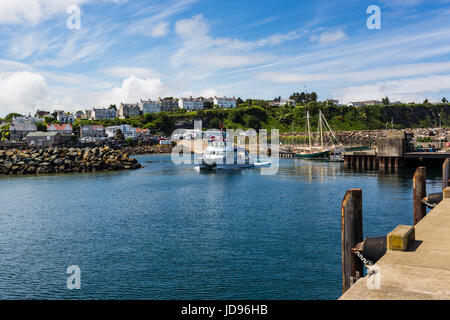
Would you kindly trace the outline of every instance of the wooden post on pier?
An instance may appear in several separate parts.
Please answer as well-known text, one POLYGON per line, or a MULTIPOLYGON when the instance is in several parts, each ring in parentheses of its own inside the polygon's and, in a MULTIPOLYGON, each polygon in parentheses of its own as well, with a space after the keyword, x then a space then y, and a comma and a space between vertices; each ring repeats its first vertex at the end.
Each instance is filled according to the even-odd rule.
POLYGON ((394 162, 394 168, 396 172, 399 170, 399 159, 400 161, 399 157, 395 157, 394 162))
POLYGON ((426 196, 426 167, 419 167, 416 171, 414 175, 413 182, 413 221, 415 225, 423 219, 426 215, 426 205, 422 201, 426 196))
POLYGON ((449 187, 450 171, 450 158, 447 158, 444 163, 443 165, 442 172, 442 184, 443 190, 449 187))
POLYGON ((343 288, 344 293, 351 287, 353 278, 354 280, 358 272, 361 278, 363 275, 363 265, 360 259, 352 253, 352 249, 359 243, 363 241, 362 210, 362 189, 351 189, 353 190, 348 190, 342 202, 341 211, 341 224, 342 266, 343 288))
POLYGON ((379 157, 378 160, 380 171, 381 169, 384 170, 385 166, 385 158, 383 157, 379 157))

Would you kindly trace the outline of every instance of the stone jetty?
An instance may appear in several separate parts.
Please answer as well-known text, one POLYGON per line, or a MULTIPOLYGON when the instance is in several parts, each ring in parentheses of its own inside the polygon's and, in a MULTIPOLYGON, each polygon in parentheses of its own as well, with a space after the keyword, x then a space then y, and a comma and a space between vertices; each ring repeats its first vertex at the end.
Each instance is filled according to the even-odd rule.
POLYGON ((143 145, 141 146, 130 146, 122 147, 121 150, 126 153, 131 155, 135 155, 156 154, 170 154, 172 151, 172 145, 143 145))
POLYGON ((0 150, 0 175, 46 174, 51 173, 92 172, 101 171, 128 170, 142 168, 137 160, 129 157, 129 155, 119 150, 114 150, 107 147, 102 148, 86 148, 82 149, 74 148, 49 148, 37 150, 0 150))
MULTIPOLYGON (((386 136, 386 130, 364 130, 360 131, 339 131, 335 132, 336 136, 341 143, 347 146, 354 145, 366 145, 375 144, 378 138, 386 136)), ((438 135, 440 131, 444 136, 450 135, 450 128, 443 128, 441 131, 437 128, 415 128, 415 129, 393 130, 399 132, 403 132, 410 133, 417 137, 425 136, 425 137, 438 135)), ((307 133, 301 132, 291 133, 281 134, 282 137, 297 136, 301 136, 307 138, 307 133)), ((317 137, 317 133, 313 131, 312 135, 315 140, 317 137)), ((389 129, 389 132, 393 131, 389 129)), ((304 144, 307 145, 306 141, 304 144)))

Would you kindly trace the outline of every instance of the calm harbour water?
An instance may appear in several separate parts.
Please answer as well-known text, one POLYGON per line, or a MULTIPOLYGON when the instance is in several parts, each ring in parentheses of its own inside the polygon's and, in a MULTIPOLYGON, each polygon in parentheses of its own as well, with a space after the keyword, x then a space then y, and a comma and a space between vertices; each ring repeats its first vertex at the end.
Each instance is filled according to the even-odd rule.
MULTIPOLYGON (((412 171, 396 174, 383 174, 375 172, 353 172, 343 169, 343 164, 302 160, 282 160, 279 175, 261 176, 258 170, 247 170, 235 173, 199 174, 190 167, 173 165, 168 155, 136 157, 146 168, 130 172, 0 178, 0 299, 317 299, 337 299, 341 292, 340 231, 340 204, 347 188, 363 188, 364 234, 370 236, 386 234, 399 224, 412 224, 412 171), (66 287, 66 267, 77 264, 81 269, 81 290, 69 291, 66 287)), ((428 191, 439 192, 441 180, 431 177, 428 191)))

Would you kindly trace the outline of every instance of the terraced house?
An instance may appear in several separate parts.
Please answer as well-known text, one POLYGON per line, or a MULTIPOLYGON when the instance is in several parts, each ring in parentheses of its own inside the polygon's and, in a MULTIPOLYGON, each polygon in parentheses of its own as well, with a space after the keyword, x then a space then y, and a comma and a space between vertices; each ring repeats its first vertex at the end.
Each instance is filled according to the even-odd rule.
POLYGON ((202 98, 195 98, 191 97, 189 98, 180 98, 178 101, 179 107, 180 109, 193 110, 203 110, 204 108, 204 102, 202 98))
POLYGON ((102 108, 98 109, 94 108, 90 114, 89 120, 93 121, 102 120, 107 120, 114 119, 117 115, 117 113, 115 109, 110 109, 102 108))
POLYGON ((214 97, 213 102, 215 107, 216 106, 219 108, 235 108, 237 107, 236 98, 218 97, 214 97))
POLYGON ((81 125, 80 128, 80 138, 99 138, 104 137, 106 136, 105 131, 103 125, 81 125))
POLYGON ((141 111, 140 107, 138 103, 134 104, 127 104, 121 103, 119 107, 118 116, 119 118, 123 119, 141 115, 141 111))
POLYGON ((179 108, 178 100, 173 98, 165 98, 163 99, 159 98, 158 101, 161 106, 161 111, 167 112, 175 110, 179 108))
POLYGON ((154 101, 150 100, 144 101, 146 100, 141 100, 139 103, 140 110, 142 114, 154 113, 158 113, 162 111, 162 105, 158 102, 160 101, 154 101))

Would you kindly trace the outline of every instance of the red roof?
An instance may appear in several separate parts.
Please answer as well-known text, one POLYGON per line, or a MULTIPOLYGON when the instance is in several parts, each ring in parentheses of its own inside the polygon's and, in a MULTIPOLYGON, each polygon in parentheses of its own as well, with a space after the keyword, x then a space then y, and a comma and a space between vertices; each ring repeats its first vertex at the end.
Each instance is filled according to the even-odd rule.
POLYGON ((49 130, 53 128, 54 130, 61 131, 72 130, 72 126, 69 124, 50 124, 52 125, 47 125, 47 130, 49 130))
POLYGON ((138 133, 148 133, 149 131, 149 129, 135 128, 137 134, 138 133))
POLYGON ((92 130, 104 130, 104 129, 103 125, 82 125, 81 127, 83 131, 83 129, 92 130))

